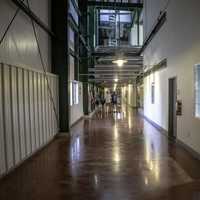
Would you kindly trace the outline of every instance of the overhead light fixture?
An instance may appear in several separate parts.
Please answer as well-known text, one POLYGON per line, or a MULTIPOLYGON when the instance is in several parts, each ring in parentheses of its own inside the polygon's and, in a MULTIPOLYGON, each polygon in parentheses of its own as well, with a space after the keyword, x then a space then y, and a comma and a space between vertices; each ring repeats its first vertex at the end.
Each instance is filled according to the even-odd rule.
POLYGON ((115 78, 114 81, 117 82, 118 82, 118 78, 115 78))
POLYGON ((111 62, 115 64, 116 64, 120 67, 121 67, 126 63, 129 61, 122 59, 118 59, 111 62))

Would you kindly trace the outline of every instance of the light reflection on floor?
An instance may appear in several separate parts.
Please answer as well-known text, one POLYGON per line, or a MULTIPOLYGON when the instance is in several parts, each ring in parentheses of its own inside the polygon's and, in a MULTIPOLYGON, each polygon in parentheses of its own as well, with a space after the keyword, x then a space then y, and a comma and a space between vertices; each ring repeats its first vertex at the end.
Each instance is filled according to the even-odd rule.
POLYGON ((198 184, 200 177, 199 167, 200 163, 182 149, 175 144, 171 144, 160 132, 138 115, 136 110, 123 106, 114 107, 100 109, 92 118, 82 120, 71 129, 71 138, 58 138, 53 142, 44 150, 28 161, 17 170, 0 183, 0 199, 5 200, 25 200, 29 199, 34 200, 42 199, 57 200, 92 200, 96 199, 101 200, 179 200, 200 200, 196 198, 200 190, 200 183, 198 184))

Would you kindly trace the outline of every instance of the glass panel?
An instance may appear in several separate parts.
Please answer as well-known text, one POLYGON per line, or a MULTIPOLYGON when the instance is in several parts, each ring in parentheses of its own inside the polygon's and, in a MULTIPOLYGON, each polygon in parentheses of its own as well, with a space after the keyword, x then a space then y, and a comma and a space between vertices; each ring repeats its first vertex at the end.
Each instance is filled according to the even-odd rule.
POLYGON ((143 27, 142 23, 138 24, 138 20, 137 11, 112 10, 100 9, 98 15, 99 15, 98 20, 99 18, 98 31, 98 45, 103 46, 141 46, 143 42, 143 27))
POLYGON ((73 105, 75 105, 79 103, 79 83, 74 81, 71 81, 70 84, 70 103, 71 107, 73 105))

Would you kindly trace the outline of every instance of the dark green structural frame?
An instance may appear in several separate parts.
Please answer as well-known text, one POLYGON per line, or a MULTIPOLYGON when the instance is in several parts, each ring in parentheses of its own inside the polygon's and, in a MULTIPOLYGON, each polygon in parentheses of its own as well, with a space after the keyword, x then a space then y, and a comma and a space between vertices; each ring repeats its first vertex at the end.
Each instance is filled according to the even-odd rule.
POLYGON ((143 4, 141 3, 130 3, 114 2, 108 2, 98 1, 92 0, 94 1, 88 1, 88 6, 95 6, 96 8, 107 9, 111 9, 126 10, 134 10, 136 8, 143 8, 143 4))
POLYGON ((54 32, 55 36, 52 40, 52 64, 53 72, 59 76, 59 105, 60 131, 63 132, 68 132, 69 130, 69 102, 70 87, 68 82, 69 78, 69 63, 68 56, 67 56, 69 52, 68 45, 68 22, 67 13, 69 5, 67 0, 61 0, 57 1, 51 0, 52 6, 52 31, 54 32))
MULTIPOLYGON (((87 74, 88 72, 89 63, 89 59, 91 51, 90 50, 90 46, 88 40, 88 21, 87 2, 85 1, 79 0, 79 5, 81 5, 79 8, 81 13, 81 17, 79 19, 80 24, 79 25, 79 30, 82 34, 82 38, 80 38, 79 43, 79 54, 80 58, 79 65, 79 70, 80 74, 87 74)), ((88 87, 89 89, 88 77, 86 76, 80 76, 79 79, 83 84, 83 107, 84 115, 88 115, 89 113, 89 100, 88 87)))

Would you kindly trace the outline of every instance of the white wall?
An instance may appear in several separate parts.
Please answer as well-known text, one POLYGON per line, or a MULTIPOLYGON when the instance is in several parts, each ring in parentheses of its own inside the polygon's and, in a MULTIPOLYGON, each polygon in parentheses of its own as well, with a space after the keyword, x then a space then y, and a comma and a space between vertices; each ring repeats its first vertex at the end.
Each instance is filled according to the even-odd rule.
MULTIPOLYGON (((17 67, 3 64, 0 64, 0 177, 16 166, 39 149, 41 147, 48 143, 59 131, 55 113, 54 113, 46 78, 43 72, 30 69, 17 67)), ((47 76, 53 99, 54 99, 56 112, 58 114, 59 109, 58 88, 58 76, 48 73, 47 76)))
MULTIPOLYGON (((22 66, 31 67, 35 69, 42 69, 37 47, 30 18, 25 15, 22 11, 20 11, 12 25, 3 43, 0 47, 0 62, 17 66, 22 66)), ((17 8, 11 1, 5 0, 0 0, 0 38, 1 38, 12 18, 17 8)), ((29 0, 31 9, 46 25, 50 27, 50 0, 29 0)), ((47 70, 47 71, 51 72, 51 46, 50 37, 40 27, 36 26, 41 49, 47 70)))
MULTIPOLYGON (((199 132, 200 128, 200 120, 194 117, 194 65, 200 62, 200 29, 199 22, 200 14, 199 9, 200 5, 200 1, 196 0, 172 0, 167 9, 167 21, 161 29, 153 39, 144 53, 144 64, 149 67, 158 63, 165 58, 167 58, 168 65, 166 69, 152 74, 144 79, 144 114, 149 118, 165 129, 168 130, 168 79, 172 77, 177 77, 178 97, 183 103, 183 115, 178 118, 178 139, 188 145, 195 150, 200 153, 200 136, 199 132), (150 94, 151 90, 150 89, 152 81, 155 81, 155 104, 151 105, 150 94)), ((145 33, 147 33, 162 8, 166 3, 166 1, 150 0, 146 0, 145 11, 145 33)))
POLYGON ((136 107, 136 85, 134 84, 128 84, 128 85, 121 88, 122 102, 126 104, 127 104, 132 107, 136 107))

